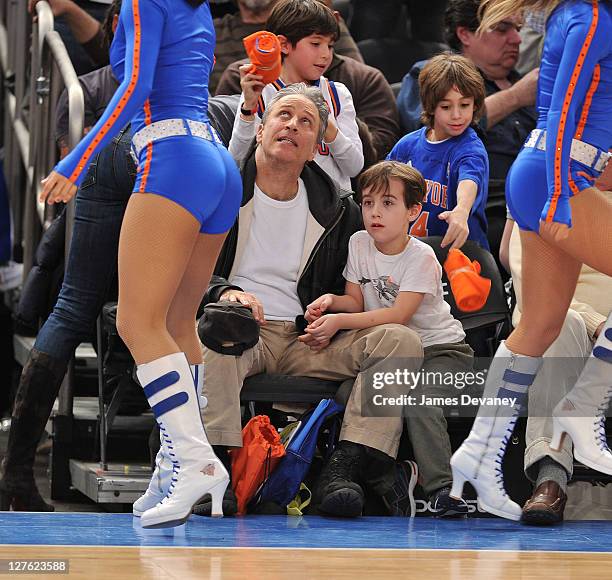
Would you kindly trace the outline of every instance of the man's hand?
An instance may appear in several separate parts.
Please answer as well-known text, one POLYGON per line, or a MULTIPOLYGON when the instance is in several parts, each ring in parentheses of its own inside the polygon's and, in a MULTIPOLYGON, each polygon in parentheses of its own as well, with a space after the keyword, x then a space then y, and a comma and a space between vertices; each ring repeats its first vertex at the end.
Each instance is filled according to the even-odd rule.
POLYGON ((238 302, 243 305, 248 307, 252 310, 254 318, 258 324, 263 326, 266 322, 264 316, 263 304, 252 294, 234 289, 223 291, 219 299, 222 300, 226 300, 232 302, 238 302))
POLYGON ((258 101, 265 86, 262 76, 251 73, 252 64, 244 64, 239 67, 240 75, 240 83, 244 100, 241 104, 241 108, 248 109, 252 111, 256 110, 258 101))
POLYGON ((451 211, 446 211, 439 214, 438 218, 447 222, 448 228, 446 233, 441 243, 442 249, 451 243, 451 249, 457 248, 461 248, 467 239, 469 234, 469 228, 467 223, 469 215, 467 211, 461 207, 457 206, 451 211))
POLYGON ((312 323, 323 315, 331 306, 333 302, 333 295, 329 294, 324 294, 308 305, 304 316, 307 322, 312 323))
POLYGON ((534 106, 536 101, 538 79, 539 77, 539 68, 537 68, 532 70, 513 85, 509 90, 511 90, 517 102, 519 108, 534 106))

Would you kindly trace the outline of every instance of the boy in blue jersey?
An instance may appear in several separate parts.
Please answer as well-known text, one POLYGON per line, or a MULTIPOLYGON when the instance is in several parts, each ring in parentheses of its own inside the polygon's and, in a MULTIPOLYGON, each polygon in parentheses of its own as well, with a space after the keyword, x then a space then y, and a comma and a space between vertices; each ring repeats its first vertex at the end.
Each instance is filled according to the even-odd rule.
MULTIPOLYGON (((420 337, 424 352, 422 371, 430 378, 434 373, 463 372, 473 369, 473 351, 466 341, 461 323, 452 316, 449 304, 443 299, 442 270, 432 247, 408 234, 409 226, 419 215, 426 190, 426 183, 418 171, 399 162, 383 161, 366 170, 360 177, 363 221, 366 231, 358 231, 350 237, 347 263, 343 275, 346 281, 344 295, 324 294, 309 305, 305 316, 310 325, 304 331, 326 345, 340 330, 359 330, 381 325, 405 325, 420 337)), ((468 510, 466 502, 450 498, 451 473, 450 468, 451 446, 442 408, 423 401, 422 397, 440 396, 445 386, 422 379, 411 392, 421 404, 411 412, 405 414, 407 430, 421 474, 421 484, 435 515, 445 517, 466 515, 468 510)), ((366 403, 362 398, 362 414, 366 403)))
POLYGON ((482 142, 471 126, 481 115, 484 109, 485 90, 482 78, 473 64, 466 58, 450 53, 445 53, 432 58, 419 75, 420 92, 423 110, 422 119, 424 127, 403 137, 393 148, 386 159, 401 161, 418 169, 427 182, 427 191, 421 214, 409 231, 414 237, 443 236, 442 247, 460 248, 468 238, 489 250, 485 209, 488 192, 489 169, 487 153, 482 142))

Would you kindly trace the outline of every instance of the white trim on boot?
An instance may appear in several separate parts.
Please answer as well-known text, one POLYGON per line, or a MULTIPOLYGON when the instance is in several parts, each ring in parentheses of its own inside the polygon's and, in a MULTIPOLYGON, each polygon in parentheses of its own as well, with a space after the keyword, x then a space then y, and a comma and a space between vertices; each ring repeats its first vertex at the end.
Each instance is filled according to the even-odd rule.
POLYGON ((135 517, 141 517, 144 512, 158 504, 167 495, 170 485, 173 472, 173 464, 168 453, 165 432, 160 430, 160 448, 156 456, 154 471, 147 489, 143 495, 134 502, 132 511, 135 517))
POLYGON ((574 457, 581 463, 590 468, 612 476, 612 454, 607 444, 605 429, 606 412, 612 393, 612 314, 610 314, 596 342, 592 353, 572 390, 560 401, 553 411, 553 436, 550 444, 551 450, 560 449, 566 434, 570 436, 574 445, 574 457))
POLYGON ((199 405, 201 410, 205 409, 208 403, 207 398, 203 393, 204 377, 204 363, 199 363, 197 364, 190 364, 190 369, 193 377, 196 390, 198 397, 199 405))
MULTIPOLYGON (((160 429, 160 448, 156 456, 155 465, 155 469, 148 487, 144 494, 133 503, 133 515, 140 518, 144 512, 153 507, 163 499, 167 495, 173 473, 173 464, 168 453, 167 444, 167 434, 160 429)), ((199 402, 200 408, 203 409, 207 406, 207 398, 202 395, 203 390, 204 366, 201 362, 200 364, 190 365, 190 368, 199 402)))
POLYGON ((184 523, 191 513, 193 507, 206 493, 212 496, 212 516, 222 516, 222 499, 229 480, 226 469, 214 453, 207 439, 202 425, 198 400, 194 386, 194 380, 184 353, 175 353, 137 367, 137 374, 162 432, 168 435, 166 441, 173 466, 173 476, 166 496, 156 505, 141 515, 142 528, 172 527, 184 523))
POLYGON ((452 498, 461 499, 465 481, 472 484, 478 495, 478 503, 481 509, 498 516, 513 520, 519 520, 522 513, 521 507, 509 498, 505 490, 503 478, 502 465, 505 450, 522 406, 526 403, 528 387, 532 384, 542 363, 542 358, 519 355, 511 352, 502 341, 488 371, 483 397, 517 398, 517 406, 507 407, 498 404, 493 406, 481 406, 470 433, 468 437, 450 459, 453 476, 453 486, 450 494, 452 498))

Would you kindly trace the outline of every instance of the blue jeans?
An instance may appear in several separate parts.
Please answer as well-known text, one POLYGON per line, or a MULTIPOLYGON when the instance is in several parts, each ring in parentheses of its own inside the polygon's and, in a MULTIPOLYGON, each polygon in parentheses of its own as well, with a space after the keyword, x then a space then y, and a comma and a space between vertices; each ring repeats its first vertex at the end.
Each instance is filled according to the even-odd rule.
POLYGON ((55 358, 69 360, 78 344, 91 338, 97 316, 106 300, 109 289, 116 276, 119 237, 122 220, 134 184, 136 169, 130 154, 131 132, 124 129, 93 161, 76 197, 74 226, 68 262, 61 290, 52 313, 38 333, 34 348, 55 358))

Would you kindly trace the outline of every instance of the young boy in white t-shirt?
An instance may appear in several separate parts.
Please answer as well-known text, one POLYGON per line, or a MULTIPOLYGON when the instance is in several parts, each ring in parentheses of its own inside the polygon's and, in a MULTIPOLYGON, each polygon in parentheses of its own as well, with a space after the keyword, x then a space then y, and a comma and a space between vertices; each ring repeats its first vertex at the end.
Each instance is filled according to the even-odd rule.
MULTIPOLYGON (((451 314, 449 305, 444 301, 441 277, 442 269, 431 247, 408 234, 409 226, 419 215, 426 190, 425 180, 416 169, 396 161, 384 161, 368 169, 360 178, 363 220, 366 230, 357 232, 350 238, 348 260, 343 274, 346 280, 345 295, 324 294, 308 306, 306 315, 309 325, 305 330, 325 345, 339 330, 368 328, 377 325, 395 323, 404 324, 420 335, 424 349, 423 371, 455 372, 472 370, 473 365, 473 351, 465 342, 465 334, 461 325, 451 314)), ((465 502, 449 497, 452 478, 450 468, 451 448, 442 409, 428 406, 421 414, 413 411, 406 419, 407 429, 422 476, 422 486, 430 501, 432 510, 439 516, 464 515, 468 511, 465 502)), ((417 395, 436 393, 424 391, 421 384, 417 395)))

